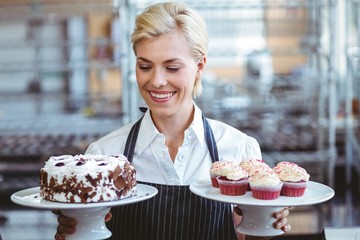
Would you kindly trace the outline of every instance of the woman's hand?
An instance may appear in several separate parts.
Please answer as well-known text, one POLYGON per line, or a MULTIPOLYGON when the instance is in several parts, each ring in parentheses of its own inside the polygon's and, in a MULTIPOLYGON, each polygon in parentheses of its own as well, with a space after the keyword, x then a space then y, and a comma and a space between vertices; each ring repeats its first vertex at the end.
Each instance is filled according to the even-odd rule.
MULTIPOLYGON (((58 220, 57 218, 59 225, 58 223, 57 231, 54 237, 55 237, 55 240, 65 240, 65 234, 73 234, 76 230, 76 225, 77 223, 75 219, 67 216, 63 215, 60 210, 52 210, 53 213, 57 215, 58 215, 58 220)), ((105 217, 105 222, 111 221, 112 215, 109 211, 105 217)))
POLYGON ((276 212, 273 215, 273 216, 276 220, 273 225, 275 229, 280 229, 285 232, 289 232, 291 230, 291 226, 288 222, 287 216, 290 214, 289 209, 289 207, 287 207, 281 210, 282 211, 276 212))
POLYGON ((73 234, 76 230, 76 221, 74 218, 68 217, 62 214, 60 210, 52 210, 52 212, 58 216, 57 220, 59 224, 58 223, 57 231, 54 237, 55 239, 56 240, 65 240, 65 234, 73 234))
MULTIPOLYGON (((274 217, 276 221, 273 223, 273 227, 277 229, 280 229, 285 232, 289 232, 291 230, 291 226, 288 222, 287 216, 291 213, 289 211, 290 207, 286 207, 280 211, 273 213, 273 217, 274 217)), ((239 207, 235 206, 234 209, 234 218, 238 221, 234 221, 235 225, 235 226, 239 224, 241 220, 241 217, 238 216, 242 216, 242 211, 239 207)))
MULTIPOLYGON (((275 218, 275 222, 273 223, 273 227, 277 229, 280 229, 285 232, 289 232, 291 230, 291 226, 288 222, 287 217, 289 214, 289 207, 286 207, 280 211, 273 213, 273 217, 275 218)), ((235 206, 234 207, 234 212, 233 216, 234 222, 234 227, 236 227, 241 222, 242 218, 242 211, 239 207, 235 206)), ((268 237, 261 237, 245 236, 244 234, 237 232, 237 239, 240 240, 261 239, 271 239, 268 237)))

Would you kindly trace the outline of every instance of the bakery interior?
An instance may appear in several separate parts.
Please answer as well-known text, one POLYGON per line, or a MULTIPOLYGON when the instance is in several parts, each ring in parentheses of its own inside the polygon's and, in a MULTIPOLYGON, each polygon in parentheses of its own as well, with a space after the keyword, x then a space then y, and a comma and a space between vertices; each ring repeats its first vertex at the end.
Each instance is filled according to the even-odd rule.
MULTIPOLYGON (((202 80, 204 89, 203 95, 195 100, 207 117, 223 121, 256 138, 261 146, 264 161, 273 166, 279 161, 292 161, 305 168, 311 176, 311 180, 327 185, 335 191, 335 196, 323 203, 292 208, 289 220, 292 226, 292 231, 283 235, 281 239, 324 239, 319 237, 325 235, 327 239, 356 239, 360 239, 360 186, 359 182, 360 164, 360 117, 359 113, 360 79, 360 0, 234 0, 186 1, 200 11, 207 24, 210 40, 207 69, 202 80)), ((39 186, 39 170, 50 155, 81 154, 92 141, 125 124, 135 121, 140 115, 139 107, 143 104, 138 94, 134 74, 134 58, 129 39, 136 14, 149 4, 160 1, 137 0, 0 0, 0 234, 3 240, 53 239, 57 223, 51 211, 21 206, 13 203, 9 198, 15 191, 39 186)))

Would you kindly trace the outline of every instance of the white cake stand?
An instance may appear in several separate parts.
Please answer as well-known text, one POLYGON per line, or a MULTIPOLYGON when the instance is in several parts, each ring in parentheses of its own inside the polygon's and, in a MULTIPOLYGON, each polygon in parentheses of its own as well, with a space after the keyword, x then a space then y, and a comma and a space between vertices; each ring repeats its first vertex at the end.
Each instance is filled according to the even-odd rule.
POLYGON ((116 201, 103 202, 99 203, 63 203, 46 201, 41 198, 39 194, 39 187, 31 188, 19 191, 11 195, 11 200, 15 203, 23 206, 44 209, 60 209, 64 215, 75 218, 77 222, 76 233, 65 236, 67 240, 96 240, 109 238, 112 234, 107 228, 104 221, 105 215, 109 212, 111 207, 130 204, 146 200, 155 196, 158 192, 157 188, 147 185, 141 184, 137 184, 137 194, 134 196, 116 201))
POLYGON ((239 196, 229 196, 221 194, 219 188, 213 188, 209 179, 198 181, 191 185, 190 186, 190 190, 195 194, 208 199, 237 205, 242 210, 243 214, 241 223, 236 229, 238 232, 253 236, 276 236, 284 233, 282 230, 273 228, 273 224, 275 220, 272 216, 272 214, 286 207, 312 205, 321 203, 331 199, 334 195, 334 191, 329 187, 320 183, 309 181, 307 185, 307 189, 302 197, 289 197, 281 196, 277 199, 273 200, 261 200, 255 199, 249 190, 245 195, 239 196))

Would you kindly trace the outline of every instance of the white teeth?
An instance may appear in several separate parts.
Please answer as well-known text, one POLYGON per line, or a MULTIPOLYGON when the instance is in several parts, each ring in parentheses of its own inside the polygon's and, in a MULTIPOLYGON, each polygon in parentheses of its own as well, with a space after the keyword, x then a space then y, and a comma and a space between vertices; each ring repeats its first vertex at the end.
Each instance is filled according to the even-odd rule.
POLYGON ((151 92, 150 91, 151 96, 155 97, 156 98, 161 99, 168 98, 174 95, 174 92, 162 94, 158 94, 151 92))

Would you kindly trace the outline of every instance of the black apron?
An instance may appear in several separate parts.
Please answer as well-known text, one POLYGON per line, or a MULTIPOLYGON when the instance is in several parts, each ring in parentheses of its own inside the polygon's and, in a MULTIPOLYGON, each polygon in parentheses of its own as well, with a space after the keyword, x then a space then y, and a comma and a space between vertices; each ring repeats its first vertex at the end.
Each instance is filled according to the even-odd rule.
MULTIPOLYGON (((113 217, 111 221, 107 223, 107 226, 112 233, 111 239, 118 240, 199 240, 233 240, 237 238, 233 224, 231 205, 203 198, 194 194, 189 190, 189 186, 168 185, 143 182, 138 182, 153 186, 158 189, 158 194, 154 197, 148 200, 128 205, 117 207, 113 207, 111 210, 113 217)), ((135 123, 130 132, 126 144, 124 154, 132 162, 136 142, 142 119, 135 123)), ((218 160, 218 154, 215 140, 208 121, 203 117, 205 136, 208 148, 213 162, 218 160)))

